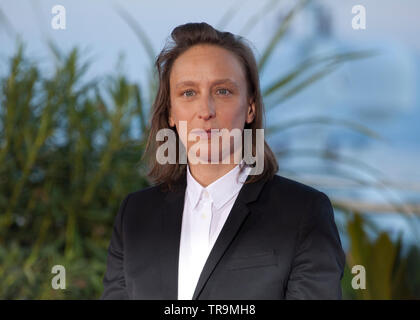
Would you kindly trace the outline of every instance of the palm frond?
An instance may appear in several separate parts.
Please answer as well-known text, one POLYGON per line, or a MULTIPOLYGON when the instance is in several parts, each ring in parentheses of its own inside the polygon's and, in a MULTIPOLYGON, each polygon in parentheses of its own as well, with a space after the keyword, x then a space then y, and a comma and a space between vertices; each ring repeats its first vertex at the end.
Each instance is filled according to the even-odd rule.
POLYGON ((261 73, 263 71, 269 58, 280 41, 286 33, 289 28, 291 23, 293 19, 300 10, 311 0, 300 0, 297 5, 290 10, 289 12, 284 18, 278 27, 276 31, 270 39, 267 46, 263 51, 261 58, 258 62, 258 68, 261 73))

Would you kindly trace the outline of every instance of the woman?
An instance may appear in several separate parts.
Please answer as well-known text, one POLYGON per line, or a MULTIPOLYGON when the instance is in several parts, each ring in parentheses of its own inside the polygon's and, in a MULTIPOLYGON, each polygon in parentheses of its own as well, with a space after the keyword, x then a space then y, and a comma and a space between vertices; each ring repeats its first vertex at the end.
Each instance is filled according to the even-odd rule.
POLYGON ((189 23, 175 28, 171 35, 173 41, 165 46, 157 58, 156 65, 159 76, 159 87, 153 107, 150 133, 146 150, 151 162, 150 178, 155 182, 154 186, 129 194, 124 200, 116 217, 108 254, 102 299, 340 299, 345 257, 334 220, 333 210, 329 198, 323 193, 303 184, 276 175, 278 167, 275 157, 267 144, 258 134, 263 127, 263 103, 260 89, 257 65, 251 49, 241 37, 217 30, 205 23, 189 23), (235 145, 233 131, 242 133, 240 143, 235 145), (245 132, 251 132, 251 140, 245 132))

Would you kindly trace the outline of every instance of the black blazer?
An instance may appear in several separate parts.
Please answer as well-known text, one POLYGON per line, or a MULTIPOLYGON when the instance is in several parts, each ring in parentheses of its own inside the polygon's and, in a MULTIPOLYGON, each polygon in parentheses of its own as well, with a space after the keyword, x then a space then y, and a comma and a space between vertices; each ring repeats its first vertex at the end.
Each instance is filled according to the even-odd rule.
MULTIPOLYGON (((275 174, 274 179, 244 185, 241 190, 204 266, 192 299, 341 299, 341 283, 345 262, 345 257, 335 222, 331 202, 325 194, 311 187, 275 174)), ((138 299, 177 300, 178 282, 178 262, 181 228, 186 182, 186 175, 176 191, 164 192, 157 185, 129 194, 122 203, 115 219, 112 237, 108 248, 107 267, 103 281, 104 289, 100 299, 138 299)))

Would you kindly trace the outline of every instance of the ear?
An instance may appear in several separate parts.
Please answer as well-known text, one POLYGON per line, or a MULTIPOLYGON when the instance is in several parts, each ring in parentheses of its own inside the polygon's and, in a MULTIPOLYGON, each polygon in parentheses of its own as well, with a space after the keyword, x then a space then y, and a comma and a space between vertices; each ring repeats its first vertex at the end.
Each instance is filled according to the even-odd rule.
POLYGON ((252 98, 248 107, 248 110, 246 120, 247 123, 249 124, 253 122, 255 118, 255 103, 252 98))

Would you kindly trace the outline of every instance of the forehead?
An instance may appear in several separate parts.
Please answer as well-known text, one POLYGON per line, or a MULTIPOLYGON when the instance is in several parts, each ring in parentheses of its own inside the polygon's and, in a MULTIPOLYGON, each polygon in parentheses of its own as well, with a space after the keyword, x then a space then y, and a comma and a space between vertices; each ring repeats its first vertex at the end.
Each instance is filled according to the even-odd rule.
POLYGON ((173 64, 170 76, 170 81, 175 85, 180 81, 194 81, 220 79, 232 79, 241 85, 245 83, 245 77, 244 68, 238 57, 230 51, 219 46, 211 45, 197 45, 190 48, 178 57, 173 64))

